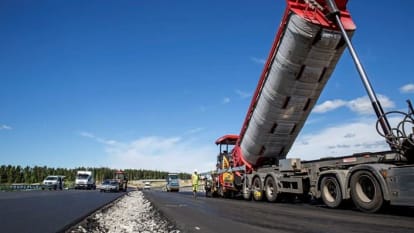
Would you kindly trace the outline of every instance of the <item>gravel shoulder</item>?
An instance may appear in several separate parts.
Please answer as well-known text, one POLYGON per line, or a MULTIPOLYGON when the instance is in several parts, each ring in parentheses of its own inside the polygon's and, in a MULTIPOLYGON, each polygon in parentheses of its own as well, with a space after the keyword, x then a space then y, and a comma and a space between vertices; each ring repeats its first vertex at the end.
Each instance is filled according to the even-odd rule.
POLYGON ((178 233, 181 232, 170 222, 155 209, 150 202, 146 199, 141 191, 132 191, 127 194, 113 203, 99 210, 71 229, 66 232, 72 233, 81 233, 92 232, 96 233, 105 232, 115 232, 119 233, 138 232, 178 233))

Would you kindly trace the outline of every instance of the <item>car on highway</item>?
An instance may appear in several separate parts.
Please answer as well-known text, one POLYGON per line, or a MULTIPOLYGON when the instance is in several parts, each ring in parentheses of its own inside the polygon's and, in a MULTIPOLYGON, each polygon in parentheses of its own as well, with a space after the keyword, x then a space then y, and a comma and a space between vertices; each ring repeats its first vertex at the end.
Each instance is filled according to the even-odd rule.
POLYGON ((151 189, 151 185, 150 182, 145 182, 144 185, 144 190, 150 190, 151 189))
POLYGON ((108 180, 104 180, 99 188, 100 190, 100 192, 118 192, 119 190, 119 182, 117 180, 107 179, 108 180))
POLYGON ((53 190, 51 189, 55 190, 59 189, 62 190, 64 186, 64 177, 66 176, 54 175, 48 175, 43 181, 41 186, 42 190, 46 189, 53 190))

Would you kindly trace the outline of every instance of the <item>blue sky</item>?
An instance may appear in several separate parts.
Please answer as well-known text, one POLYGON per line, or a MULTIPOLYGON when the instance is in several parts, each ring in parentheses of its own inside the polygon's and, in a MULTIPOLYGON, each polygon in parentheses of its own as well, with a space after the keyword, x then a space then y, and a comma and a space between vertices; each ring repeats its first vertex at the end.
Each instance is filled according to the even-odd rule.
MULTIPOLYGON (((239 132, 254 90, 285 8, 285 1, 270 0, 256 1, 239 0, 217 1, 160 1, 10 1, 0 1, 0 164, 35 165, 72 168, 79 166, 149 169, 176 171, 208 170, 213 168, 217 151, 214 140, 224 134, 239 132)), ((386 110, 397 109, 406 111, 405 100, 414 96, 414 78, 412 74, 414 47, 412 42, 414 27, 411 11, 414 5, 411 1, 384 2, 352 0, 347 4, 357 28, 352 41, 386 110)), ((354 152, 382 150, 388 148, 375 132, 375 120, 360 79, 346 50, 288 157, 308 159, 349 154, 354 152)))

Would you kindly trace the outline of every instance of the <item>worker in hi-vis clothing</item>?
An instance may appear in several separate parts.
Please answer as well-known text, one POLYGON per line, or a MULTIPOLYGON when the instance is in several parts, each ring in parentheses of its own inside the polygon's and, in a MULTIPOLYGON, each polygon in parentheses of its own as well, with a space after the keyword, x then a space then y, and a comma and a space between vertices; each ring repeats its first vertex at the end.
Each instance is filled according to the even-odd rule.
POLYGON ((192 179, 192 183, 193 195, 195 199, 197 195, 197 193, 199 182, 199 177, 197 173, 197 169, 195 169, 193 175, 192 173, 191 181, 192 179))

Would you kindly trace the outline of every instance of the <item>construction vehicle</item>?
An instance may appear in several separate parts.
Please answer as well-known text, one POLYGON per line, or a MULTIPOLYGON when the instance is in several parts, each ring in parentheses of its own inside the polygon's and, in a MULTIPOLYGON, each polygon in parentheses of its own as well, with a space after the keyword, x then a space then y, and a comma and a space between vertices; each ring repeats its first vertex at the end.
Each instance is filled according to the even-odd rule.
POLYGON ((124 171, 120 170, 119 170, 114 173, 114 180, 116 180, 118 182, 119 186, 119 191, 123 191, 126 192, 128 187, 128 179, 127 175, 124 171))
POLYGON ((216 170, 211 173, 211 183, 208 188, 212 196, 232 197, 237 195, 247 199, 261 200, 266 198, 270 202, 293 198, 297 200, 320 199, 329 207, 336 208, 350 198, 358 209, 365 212, 375 212, 381 209, 385 204, 414 206, 414 110, 408 99, 408 113, 393 111, 385 114, 350 40, 356 28, 351 16, 346 7, 347 0, 287 0, 287 6, 283 18, 257 86, 239 135, 225 135, 216 140, 219 150, 216 170), (378 119, 377 126, 378 133, 383 136, 390 147, 389 151, 359 153, 345 156, 308 161, 302 161, 298 158, 286 158, 287 154, 329 79, 345 47, 349 49, 378 119), (392 128, 388 120, 389 114, 401 115, 401 120, 396 127, 392 128))
POLYGON ((168 192, 178 192, 180 187, 179 182, 179 177, 177 173, 169 173, 166 178, 166 183, 165 190, 168 192))

